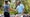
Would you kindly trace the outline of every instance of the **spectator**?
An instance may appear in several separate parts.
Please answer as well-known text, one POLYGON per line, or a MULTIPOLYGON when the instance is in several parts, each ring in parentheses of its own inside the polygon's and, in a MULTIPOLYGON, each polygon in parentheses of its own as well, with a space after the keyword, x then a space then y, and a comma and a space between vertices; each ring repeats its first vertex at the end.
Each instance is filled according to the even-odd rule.
POLYGON ((30 17, 30 13, 29 16, 30 17))
POLYGON ((30 17, 30 16, 29 15, 29 17, 30 17))
POLYGON ((24 6, 19 0, 17 3, 17 8, 16 9, 18 10, 18 14, 23 14, 24 6))
POLYGON ((27 17, 26 13, 24 16, 23 14, 23 17, 27 17))

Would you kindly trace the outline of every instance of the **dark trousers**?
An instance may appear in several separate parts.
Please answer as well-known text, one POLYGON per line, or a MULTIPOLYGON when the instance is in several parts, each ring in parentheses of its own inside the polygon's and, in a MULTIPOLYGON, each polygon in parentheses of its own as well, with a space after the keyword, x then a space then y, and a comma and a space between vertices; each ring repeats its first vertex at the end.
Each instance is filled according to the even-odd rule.
POLYGON ((9 13, 8 12, 4 12, 4 17, 10 17, 9 13))

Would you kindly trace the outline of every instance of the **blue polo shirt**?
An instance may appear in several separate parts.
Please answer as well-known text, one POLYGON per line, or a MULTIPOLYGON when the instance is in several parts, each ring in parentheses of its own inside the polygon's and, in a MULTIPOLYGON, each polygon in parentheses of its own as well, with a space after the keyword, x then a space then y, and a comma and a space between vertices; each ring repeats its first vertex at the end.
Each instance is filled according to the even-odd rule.
POLYGON ((24 6, 25 5, 21 4, 19 5, 18 5, 16 9, 17 9, 18 13, 21 14, 23 13, 24 6))
POLYGON ((5 4, 4 7, 4 12, 10 12, 7 10, 11 7, 7 4, 5 4))

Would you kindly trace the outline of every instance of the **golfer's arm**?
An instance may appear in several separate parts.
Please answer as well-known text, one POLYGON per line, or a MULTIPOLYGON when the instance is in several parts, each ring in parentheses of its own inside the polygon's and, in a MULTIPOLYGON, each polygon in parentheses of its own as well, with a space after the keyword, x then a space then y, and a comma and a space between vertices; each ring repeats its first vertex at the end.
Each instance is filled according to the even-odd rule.
POLYGON ((10 8, 10 12, 11 11, 14 9, 10 8))
POLYGON ((16 9, 14 9, 10 8, 11 11, 16 11, 16 9))

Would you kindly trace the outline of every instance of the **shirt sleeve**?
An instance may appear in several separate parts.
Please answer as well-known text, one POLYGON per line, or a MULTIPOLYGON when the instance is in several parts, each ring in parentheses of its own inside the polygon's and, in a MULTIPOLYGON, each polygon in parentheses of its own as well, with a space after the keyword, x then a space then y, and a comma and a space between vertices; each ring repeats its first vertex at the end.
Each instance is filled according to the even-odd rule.
POLYGON ((19 6, 17 6, 16 10, 18 10, 19 6))

